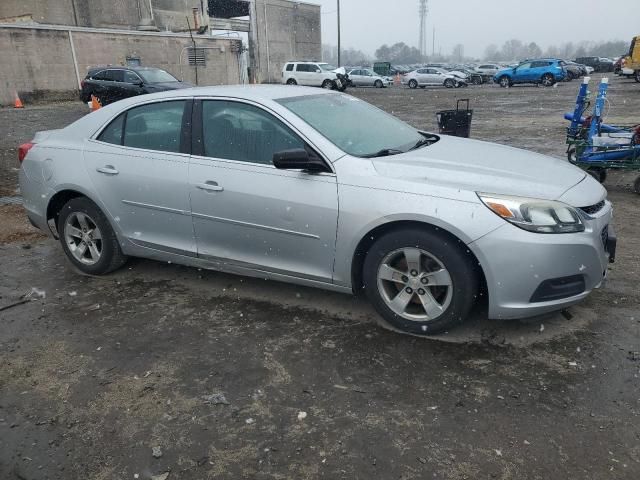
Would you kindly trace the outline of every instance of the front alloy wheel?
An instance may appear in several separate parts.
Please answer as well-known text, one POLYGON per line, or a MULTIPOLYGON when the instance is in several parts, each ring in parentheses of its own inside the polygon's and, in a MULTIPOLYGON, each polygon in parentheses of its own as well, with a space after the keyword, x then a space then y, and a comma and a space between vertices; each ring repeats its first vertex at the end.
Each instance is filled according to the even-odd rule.
POLYGON ((412 89, 413 89, 417 88, 418 84, 418 82, 414 79, 413 79, 408 82, 408 86, 412 89))
POLYGON ((449 273, 442 263, 431 253, 415 247, 409 247, 393 251, 386 255, 380 264, 377 277, 377 283, 378 289, 384 301, 391 310, 399 316, 405 319, 415 321, 427 321, 436 319, 444 312, 451 302, 453 287, 449 273))
POLYGON ((500 78, 499 83, 501 87, 506 88, 511 86, 511 81, 508 76, 504 76, 500 78))
POLYGON ((477 262, 466 246, 455 238, 425 226, 400 229, 388 232, 376 239, 366 255, 362 272, 363 287, 370 301, 381 317, 384 325, 403 332, 418 335, 427 335, 443 332, 462 322, 468 315, 475 301, 479 282, 476 267, 477 262))

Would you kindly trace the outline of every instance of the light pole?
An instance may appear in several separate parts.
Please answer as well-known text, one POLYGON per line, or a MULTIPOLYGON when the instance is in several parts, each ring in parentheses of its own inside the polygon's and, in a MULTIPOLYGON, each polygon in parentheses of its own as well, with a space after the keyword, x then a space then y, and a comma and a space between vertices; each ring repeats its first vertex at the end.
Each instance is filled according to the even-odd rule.
POLYGON ((340 0, 337 0, 337 57, 338 63, 337 67, 341 67, 341 38, 340 15, 340 0))

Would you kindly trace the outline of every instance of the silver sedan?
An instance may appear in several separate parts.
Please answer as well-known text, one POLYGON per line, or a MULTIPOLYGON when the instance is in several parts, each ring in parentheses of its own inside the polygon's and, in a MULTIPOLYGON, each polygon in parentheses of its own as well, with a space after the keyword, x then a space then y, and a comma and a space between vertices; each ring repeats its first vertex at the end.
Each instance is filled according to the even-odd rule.
POLYGON ((603 282, 616 242, 610 225, 612 208, 600 183, 565 161, 504 146, 419 131, 359 99, 336 92, 276 86, 232 86, 180 90, 131 98, 109 105, 60 130, 42 132, 19 149, 20 183, 27 215, 33 224, 58 238, 71 263, 86 274, 105 274, 122 266, 130 255, 358 294, 366 294, 388 327, 421 336, 447 330, 465 319, 480 297, 488 297, 488 315, 493 318, 520 318, 562 309, 583 299, 603 282))

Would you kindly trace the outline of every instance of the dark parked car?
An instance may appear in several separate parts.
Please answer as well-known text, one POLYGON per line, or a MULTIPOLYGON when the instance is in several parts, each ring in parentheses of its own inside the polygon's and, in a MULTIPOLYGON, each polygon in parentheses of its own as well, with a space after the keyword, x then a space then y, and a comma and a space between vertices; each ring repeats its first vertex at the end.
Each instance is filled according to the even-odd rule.
POLYGON ((83 102, 89 102, 93 94, 103 106, 125 98, 145 94, 192 87, 190 83, 180 81, 167 72, 158 68, 142 67, 99 66, 90 68, 85 78, 81 83, 81 92, 80 97, 83 102))
POLYGON ((583 65, 573 62, 569 61, 565 61, 564 67, 567 71, 567 75, 566 80, 569 81, 579 78, 586 74, 586 70, 583 65))
POLYGON ((613 62, 609 59, 598 57, 592 56, 594 57, 580 57, 575 59, 575 63, 586 65, 594 68, 595 72, 611 72, 614 70, 614 66, 613 62))

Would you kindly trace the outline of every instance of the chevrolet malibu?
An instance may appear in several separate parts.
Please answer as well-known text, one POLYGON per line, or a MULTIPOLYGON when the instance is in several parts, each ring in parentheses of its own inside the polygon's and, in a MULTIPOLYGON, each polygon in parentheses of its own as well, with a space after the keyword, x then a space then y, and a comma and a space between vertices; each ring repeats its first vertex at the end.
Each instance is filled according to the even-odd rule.
POLYGON ((611 226, 612 208, 600 183, 565 161, 495 144, 422 132, 354 97, 335 92, 280 86, 234 86, 187 89, 126 99, 96 111, 61 130, 41 132, 19 149, 20 183, 27 215, 33 224, 58 239, 70 262, 84 274, 102 275, 121 267, 130 255, 333 290, 366 294, 386 326, 406 333, 425 335, 446 331, 465 320, 481 295, 487 295, 490 318, 516 319, 558 310, 579 302, 602 283, 614 255, 615 239, 611 226))

